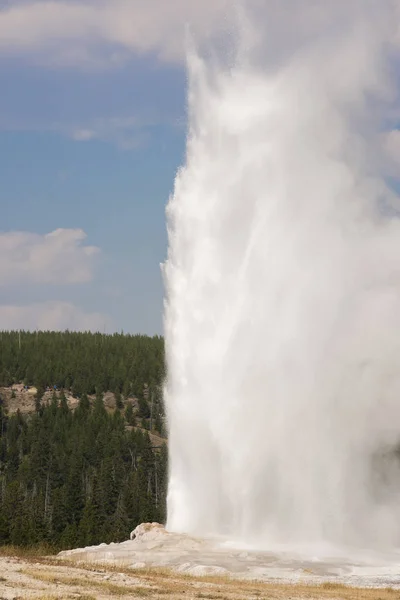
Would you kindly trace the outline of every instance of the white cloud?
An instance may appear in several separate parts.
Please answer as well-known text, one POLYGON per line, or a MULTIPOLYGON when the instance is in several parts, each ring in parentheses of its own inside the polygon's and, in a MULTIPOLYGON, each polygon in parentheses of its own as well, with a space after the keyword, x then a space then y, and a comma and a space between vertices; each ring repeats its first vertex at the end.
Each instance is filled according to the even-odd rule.
POLYGON ((35 233, 19 231, 0 233, 0 288, 19 286, 13 289, 13 298, 9 304, 0 304, 0 329, 85 330, 110 330, 112 326, 110 319, 103 314, 96 312, 87 312, 69 301, 51 301, 29 302, 29 297, 32 286, 40 284, 60 285, 85 283, 93 280, 94 260, 99 251, 97 247, 84 245, 86 233, 79 229, 59 229, 43 235, 35 233), (21 289, 24 295, 22 300, 21 289))
POLYGON ((43 302, 24 306, 0 305, 0 330, 22 329, 27 330, 63 330, 68 329, 72 330, 109 331, 111 327, 111 323, 108 317, 100 313, 87 313, 69 302, 43 302))
POLYGON ((93 130, 80 128, 73 131, 71 136, 73 140, 80 141, 89 141, 95 138, 97 133, 93 130))
POLYGON ((0 286, 5 286, 24 283, 45 284, 75 284, 88 282, 93 278, 94 258, 99 251, 97 247, 82 245, 86 237, 85 232, 79 229, 58 229, 50 233, 42 235, 34 233, 20 231, 0 233, 0 286))
POLYGON ((89 119, 82 123, 68 124, 43 120, 36 122, 25 121, 22 119, 14 120, 7 118, 7 115, 0 115, 0 131, 48 132, 61 135, 78 142, 103 141, 114 145, 121 149, 136 149, 145 146, 151 137, 151 128, 161 125, 173 128, 182 127, 177 120, 159 117, 154 119, 128 116, 118 117, 106 117, 89 119))
POLYGON ((73 2, 50 0, 38 0, 29 2, 16 2, 0 11, 0 54, 22 55, 42 64, 59 64, 67 66, 92 67, 120 65, 133 53, 154 53, 162 60, 175 62, 182 60, 186 23, 200 38, 211 36, 216 32, 226 28, 228 16, 232 11, 232 3, 227 0, 142 0, 82 0, 73 2))
POLYGON ((148 142, 150 136, 149 127, 155 123, 148 120, 143 120, 133 117, 110 117, 112 118, 96 119, 86 127, 76 127, 69 131, 64 128, 64 132, 75 141, 84 142, 95 140, 99 140, 112 143, 121 149, 135 149, 144 145, 148 142))

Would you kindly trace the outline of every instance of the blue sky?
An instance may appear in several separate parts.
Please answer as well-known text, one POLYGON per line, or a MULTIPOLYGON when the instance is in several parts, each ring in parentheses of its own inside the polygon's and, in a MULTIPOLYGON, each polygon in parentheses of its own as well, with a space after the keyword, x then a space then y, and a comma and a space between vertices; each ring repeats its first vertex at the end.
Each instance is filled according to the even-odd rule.
MULTIPOLYGON (((160 267, 167 250, 165 207, 174 184, 175 172, 184 159, 186 104, 185 44, 188 28, 199 47, 212 47, 215 39, 232 42, 231 32, 238 14, 234 9, 240 0, 45 0, 0 0, 0 215, 0 328, 83 329, 153 333, 162 333, 163 288, 160 267)), ((274 11, 296 31, 312 26, 303 22, 295 0, 290 11, 287 4, 273 3, 274 11)), ((385 143, 394 162, 390 174, 398 180, 400 132, 391 130, 385 143)), ((272 23, 272 41, 287 51, 288 38, 272 23)), ((347 19, 348 2, 335 3, 339 17, 347 19)), ((262 12, 266 8, 265 0, 250 0, 262 12)), ((315 28, 326 13, 317 11, 315 28)), ((398 107, 390 120, 398 120, 398 107)))
POLYGON ((184 53, 185 26, 189 24, 198 36, 208 36, 218 29, 224 2, 206 2, 200 7, 193 1, 174 0, 165 4, 157 0, 104 0, 36 1, 0 2, 0 205, 2 220, 0 231, 0 328, 64 328, 161 333, 163 292, 160 265, 166 255, 165 205, 172 190, 176 171, 183 160, 185 148, 185 76, 184 53))

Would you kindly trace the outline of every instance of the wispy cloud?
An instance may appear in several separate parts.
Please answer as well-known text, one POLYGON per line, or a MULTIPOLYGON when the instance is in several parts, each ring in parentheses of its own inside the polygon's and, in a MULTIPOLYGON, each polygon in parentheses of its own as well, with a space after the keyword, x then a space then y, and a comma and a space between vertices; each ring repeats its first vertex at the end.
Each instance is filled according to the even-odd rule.
POLYGON ((55 291, 66 286, 87 283, 93 279, 95 259, 99 252, 99 248, 85 244, 86 233, 79 229, 58 229, 43 235, 31 232, 15 231, 0 233, 0 290, 9 297, 0 304, 0 329, 31 329, 60 330, 64 329, 79 330, 95 330, 112 329, 112 324, 108 316, 98 312, 86 311, 69 301, 45 299, 51 285, 55 291), (40 296, 44 297, 44 301, 32 301, 37 297, 38 291, 40 296))
POLYGON ((89 141, 97 137, 95 131, 90 129, 79 128, 73 130, 71 136, 75 141, 89 141))
POLYGON ((154 122, 147 122, 135 117, 110 117, 112 118, 97 119, 93 121, 86 126, 79 126, 69 129, 64 129, 64 133, 69 137, 76 141, 83 142, 98 140, 112 143, 124 150, 129 150, 142 147, 147 144, 151 136, 150 129, 158 123, 154 122))
POLYGON ((79 229, 58 229, 50 233, 42 235, 36 233, 16 231, 0 233, 0 286, 4 287, 21 283, 32 284, 76 284, 83 283, 93 280, 94 260, 99 251, 98 247, 83 245, 86 236, 85 232, 79 229))
POLYGON ((32 121, 22 119, 17 121, 0 116, 0 131, 25 132, 45 132, 58 135, 79 142, 99 141, 109 143, 116 146, 122 150, 133 150, 141 148, 149 143, 157 127, 167 128, 173 131, 182 130, 186 122, 184 118, 180 120, 174 119, 148 118, 137 116, 128 116, 95 118, 74 124, 58 122, 32 121))
POLYGON ((227 0, 171 0, 164 2, 157 0, 77 0, 73 2, 52 0, 17 1, 0 11, 0 53, 25 57, 29 60, 40 64, 87 68, 119 67, 134 53, 153 53, 162 61, 179 62, 183 56, 185 26, 189 23, 192 29, 201 37, 213 35, 216 31, 226 27, 228 16, 232 9, 231 3, 227 0))
POLYGON ((36 329, 45 330, 63 330, 68 329, 73 330, 108 331, 112 328, 112 324, 109 318, 101 313, 93 312, 94 313, 86 312, 73 304, 61 301, 59 302, 46 302, 20 306, 10 305, 0 305, 0 330, 19 329, 32 330, 36 329))

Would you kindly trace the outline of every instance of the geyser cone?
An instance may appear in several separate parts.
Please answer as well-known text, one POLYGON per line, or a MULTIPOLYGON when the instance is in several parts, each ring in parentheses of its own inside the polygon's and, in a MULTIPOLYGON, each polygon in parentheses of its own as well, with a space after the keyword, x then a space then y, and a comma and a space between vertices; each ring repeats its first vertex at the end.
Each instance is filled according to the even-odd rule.
POLYGON ((186 164, 178 174, 168 208, 169 252, 164 271, 167 292, 165 322, 168 374, 166 393, 170 432, 170 477, 168 503, 168 528, 202 535, 219 534, 256 543, 336 543, 349 545, 390 546, 400 543, 400 475, 395 450, 400 438, 400 222, 392 208, 398 199, 387 185, 382 141, 388 122, 388 66, 397 15, 392 1, 331 3, 293 0, 284 4, 269 2, 259 5, 257 43, 250 48, 248 31, 240 34, 236 64, 226 69, 192 54, 189 58, 189 127, 186 164))

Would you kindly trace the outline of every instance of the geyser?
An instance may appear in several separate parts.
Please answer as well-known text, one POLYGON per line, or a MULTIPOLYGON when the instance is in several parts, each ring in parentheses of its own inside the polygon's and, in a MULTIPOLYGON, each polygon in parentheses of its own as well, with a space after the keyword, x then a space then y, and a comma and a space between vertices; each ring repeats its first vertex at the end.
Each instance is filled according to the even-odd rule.
POLYGON ((238 31, 235 60, 204 59, 192 51, 189 56, 189 125, 186 162, 176 177, 175 189, 168 206, 169 251, 164 270, 166 286, 165 326, 168 374, 166 393, 170 433, 170 472, 167 526, 172 530, 204 535, 221 535, 259 545, 328 543, 362 547, 387 548, 400 544, 400 470, 395 450, 400 440, 400 221, 396 213, 397 196, 388 184, 388 162, 385 150, 395 96, 390 81, 399 22, 396 4, 389 0, 314 0, 252 3, 246 22, 238 31))

